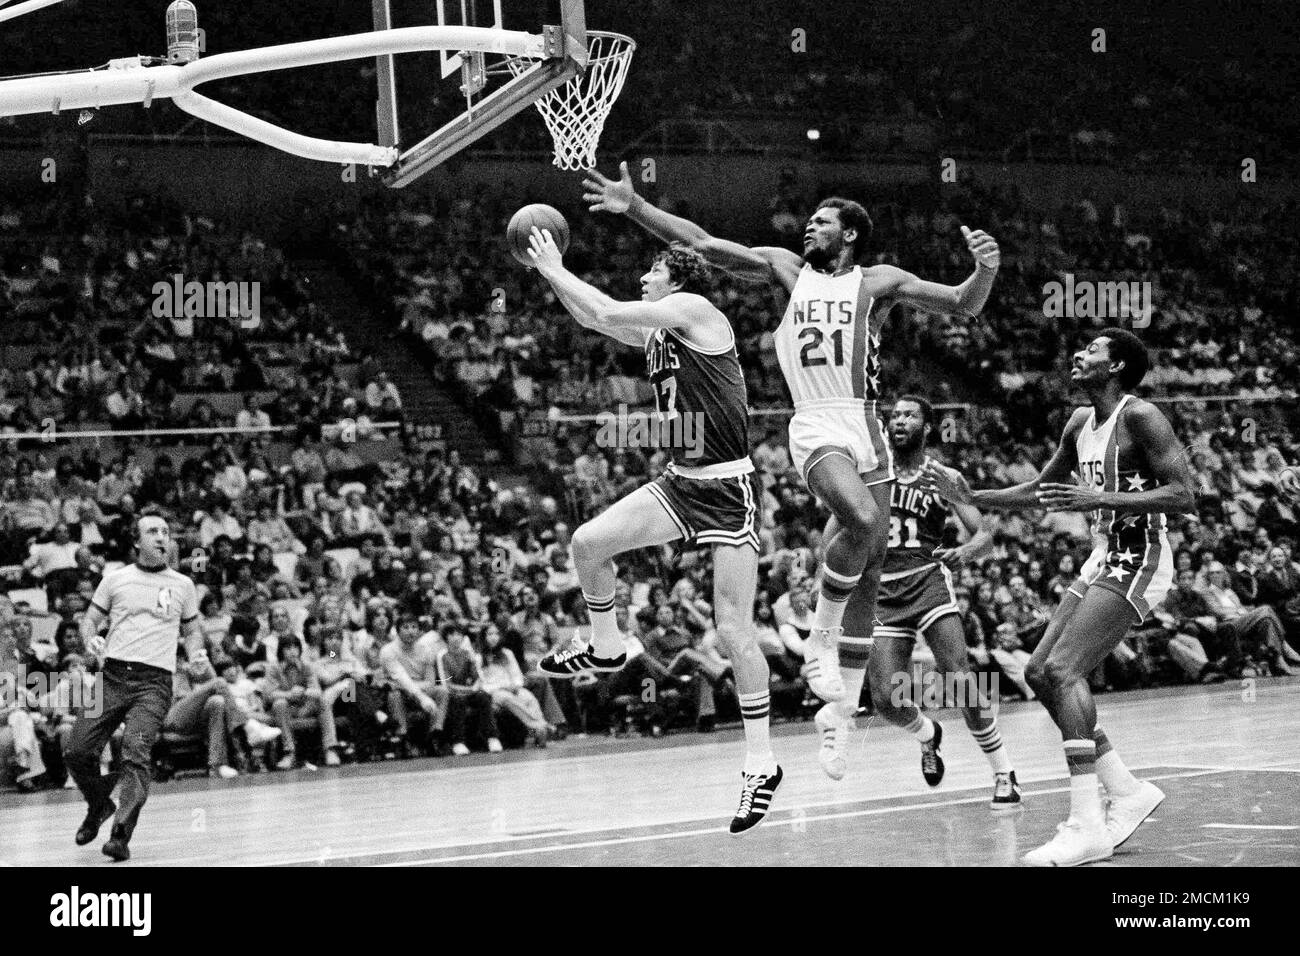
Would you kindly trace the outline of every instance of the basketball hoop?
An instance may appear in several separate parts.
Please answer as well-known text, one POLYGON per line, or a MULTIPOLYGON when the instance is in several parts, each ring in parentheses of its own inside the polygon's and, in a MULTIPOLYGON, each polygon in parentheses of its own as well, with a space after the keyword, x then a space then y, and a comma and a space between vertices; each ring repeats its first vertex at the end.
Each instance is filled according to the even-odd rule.
MULTIPOLYGON (((554 166, 570 171, 593 169, 596 164, 596 150, 606 119, 623 86, 636 45, 630 37, 611 32, 587 31, 589 58, 585 72, 540 98, 535 104, 552 136, 554 143, 554 166)), ((536 62, 526 57, 512 57, 506 61, 512 73, 518 77, 536 62)))

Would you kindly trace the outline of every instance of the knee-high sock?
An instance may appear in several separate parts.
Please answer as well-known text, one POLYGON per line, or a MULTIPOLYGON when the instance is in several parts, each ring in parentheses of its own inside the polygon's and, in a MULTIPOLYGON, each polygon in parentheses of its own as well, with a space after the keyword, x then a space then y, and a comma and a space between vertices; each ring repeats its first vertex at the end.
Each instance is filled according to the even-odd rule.
POLYGON ((922 743, 927 743, 934 739, 935 731, 935 726, 932 720, 921 712, 915 704, 910 703, 899 709, 906 712, 907 708, 915 711, 915 715, 907 724, 904 729, 922 743))
POLYGON ((1102 784, 1111 795, 1118 796, 1126 796, 1136 791, 1140 786, 1140 782, 1128 769, 1110 743, 1107 736, 1101 727, 1097 726, 1094 731, 1094 740, 1096 744, 1096 770, 1102 784))
POLYGON ((1071 817, 1088 825, 1102 824, 1104 818, 1098 787, 1098 779, 1096 771, 1096 743, 1092 740, 1074 740, 1068 739, 1063 742, 1071 783, 1071 817))
POLYGON ((839 661, 845 689, 845 696, 833 705, 843 717, 852 717, 859 707, 872 641, 871 637, 841 636, 839 640, 839 661))
POLYGON ((617 626, 614 605, 614 590, 610 591, 607 595, 596 596, 583 589, 583 597, 587 605, 592 628, 592 651, 597 657, 604 658, 616 657, 624 651, 624 642, 617 626))
POLYGON ((970 732, 987 758, 992 769, 995 774, 1010 773, 1013 768, 1008 754, 1004 745, 996 719, 994 717, 985 729, 970 732))
POLYGON ((840 627, 848 599, 860 581, 861 573, 848 575, 837 572, 824 564, 822 568, 822 583, 815 612, 813 625, 814 629, 828 629, 840 627))
POLYGON ((770 695, 767 689, 754 693, 742 693, 738 695, 745 735, 746 751, 744 770, 746 774, 763 773, 770 774, 776 770, 776 761, 771 749, 769 721, 770 705, 770 695))

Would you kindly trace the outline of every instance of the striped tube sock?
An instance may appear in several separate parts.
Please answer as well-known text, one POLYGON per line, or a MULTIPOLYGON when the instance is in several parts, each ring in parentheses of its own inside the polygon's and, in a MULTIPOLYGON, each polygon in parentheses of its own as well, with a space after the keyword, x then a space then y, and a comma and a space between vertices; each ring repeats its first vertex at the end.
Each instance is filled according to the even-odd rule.
POLYGON ((994 719, 987 728, 979 731, 971 731, 973 737, 986 756, 994 773, 997 774, 1010 773, 1013 768, 1003 742, 996 719, 994 719))
POLYGON ((612 658, 624 652, 623 639, 618 630, 614 608, 614 591, 603 597, 594 597, 584 591, 583 597, 587 605, 592 628, 592 650, 597 657, 612 658))
POLYGON ((746 753, 744 769, 745 774, 760 773, 770 774, 776 771, 776 761, 771 749, 769 721, 770 705, 770 693, 766 690, 754 693, 742 693, 738 695, 746 743, 746 753))
POLYGON ((1098 779, 1096 771, 1096 741, 1089 740, 1064 740, 1064 748, 1071 781, 1071 817, 1088 825, 1100 824, 1104 818, 1098 787, 1098 779))
POLYGON ((922 713, 915 705, 910 705, 916 712, 916 717, 904 726, 904 730, 915 737, 920 743, 927 743, 933 739, 935 731, 933 721, 922 713))
POLYGON ((845 696, 834 705, 841 716, 852 717, 856 712, 860 702, 872 640, 868 638, 842 636, 839 640, 839 661, 845 689, 845 696))
POLYGON ((861 573, 850 576, 839 574, 823 564, 820 594, 814 614, 813 629, 832 629, 841 625, 846 604, 849 597, 861 578, 861 573))
POLYGON ((1096 726, 1093 737, 1096 744, 1096 768, 1099 779, 1109 794, 1122 797, 1130 795, 1140 788, 1141 783, 1128 769, 1110 743, 1107 736, 1100 726, 1096 726))

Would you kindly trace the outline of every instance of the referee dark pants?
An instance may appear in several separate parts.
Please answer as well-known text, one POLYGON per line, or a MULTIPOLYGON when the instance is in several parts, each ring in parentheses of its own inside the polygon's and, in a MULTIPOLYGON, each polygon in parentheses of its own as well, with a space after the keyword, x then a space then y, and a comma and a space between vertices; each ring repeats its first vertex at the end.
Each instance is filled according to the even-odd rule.
POLYGON ((66 752, 66 765, 92 810, 102 809, 120 778, 121 786, 115 824, 122 826, 129 841, 147 796, 152 772, 152 749, 171 705, 173 694, 172 674, 167 670, 139 663, 107 659, 103 668, 102 709, 98 716, 82 716, 75 722, 66 752), (113 732, 125 722, 119 773, 100 774, 100 757, 113 732))

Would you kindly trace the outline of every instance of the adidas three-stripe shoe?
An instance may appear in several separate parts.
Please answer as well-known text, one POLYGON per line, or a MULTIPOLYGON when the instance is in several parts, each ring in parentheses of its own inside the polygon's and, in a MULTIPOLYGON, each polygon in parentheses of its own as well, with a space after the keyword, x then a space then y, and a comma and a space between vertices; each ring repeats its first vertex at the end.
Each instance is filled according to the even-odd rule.
POLYGON ((818 757, 819 763, 826 774, 833 780, 841 780, 846 774, 846 753, 849 737, 854 727, 852 719, 842 716, 839 711, 837 704, 825 704, 815 715, 815 724, 821 735, 821 744, 818 757))
POLYGON ((754 828, 766 817, 773 796, 783 779, 783 772, 779 765, 773 774, 743 774, 743 787, 738 809, 730 824, 729 830, 732 835, 740 835, 754 828))
POLYGON ((576 637, 567 647, 550 652, 539 661, 538 669, 549 677, 571 679, 583 674, 616 672, 624 666, 627 660, 625 651, 612 658, 600 658, 595 655, 590 644, 576 637))
POLYGON ((827 628, 813 628, 808 638, 804 641, 803 652, 805 663, 802 671, 810 690, 824 702, 836 702, 844 697, 846 690, 840 669, 838 651, 839 639, 843 633, 843 627, 827 628))

